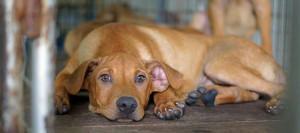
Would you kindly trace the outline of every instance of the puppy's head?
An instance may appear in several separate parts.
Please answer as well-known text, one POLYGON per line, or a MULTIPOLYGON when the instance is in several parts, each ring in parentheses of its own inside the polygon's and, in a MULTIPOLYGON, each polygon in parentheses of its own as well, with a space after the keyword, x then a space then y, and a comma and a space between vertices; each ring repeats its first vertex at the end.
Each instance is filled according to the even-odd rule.
POLYGON ((144 110, 148 102, 150 94, 153 92, 163 92, 169 87, 175 88, 175 89, 180 87, 182 83, 182 74, 181 74, 167 65, 157 60, 145 61, 136 58, 127 54, 117 54, 111 56, 90 60, 83 63, 69 76, 65 82, 65 85, 69 93, 74 94, 78 93, 81 88, 89 91, 90 102, 89 109, 93 112, 101 114, 111 120, 130 119, 128 120, 138 121, 142 119, 144 115, 144 110))

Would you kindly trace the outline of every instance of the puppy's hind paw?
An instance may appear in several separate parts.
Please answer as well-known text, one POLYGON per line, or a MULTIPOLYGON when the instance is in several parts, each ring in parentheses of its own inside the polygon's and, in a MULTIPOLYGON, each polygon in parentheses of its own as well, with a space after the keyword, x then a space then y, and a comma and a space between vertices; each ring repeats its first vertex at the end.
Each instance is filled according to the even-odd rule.
POLYGON ((204 104, 209 107, 214 106, 215 106, 215 97, 217 96, 218 92, 219 91, 212 89, 214 90, 209 90, 206 94, 205 93, 201 99, 204 104))
POLYGON ((199 95, 196 91, 192 91, 194 92, 190 92, 188 95, 186 101, 185 99, 186 104, 192 106, 192 105, 196 105, 198 100, 200 96, 199 95))
POLYGON ((196 105, 203 104, 210 107, 210 106, 214 106, 215 99, 216 95, 217 97, 218 91, 214 89, 207 91, 208 90, 204 87, 200 87, 196 89, 196 90, 189 93, 185 102, 187 103, 185 104, 192 106, 192 105, 196 105))
POLYGON ((282 113, 284 110, 284 100, 282 99, 276 99, 274 98, 270 100, 266 105, 266 112, 272 115, 277 115, 282 114, 282 113))

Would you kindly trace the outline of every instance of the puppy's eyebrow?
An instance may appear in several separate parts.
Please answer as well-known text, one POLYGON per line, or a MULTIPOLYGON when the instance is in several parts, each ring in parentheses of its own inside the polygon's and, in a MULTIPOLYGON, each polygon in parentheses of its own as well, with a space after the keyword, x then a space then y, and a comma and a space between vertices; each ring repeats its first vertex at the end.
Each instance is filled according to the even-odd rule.
POLYGON ((136 73, 137 74, 141 72, 144 73, 146 73, 146 71, 140 68, 137 68, 136 73))
MULTIPOLYGON (((110 74, 113 70, 110 68, 101 68, 103 69, 99 70, 99 74, 101 74, 104 72, 109 72, 110 74)), ((100 76, 101 75, 99 75, 99 76, 100 76)))

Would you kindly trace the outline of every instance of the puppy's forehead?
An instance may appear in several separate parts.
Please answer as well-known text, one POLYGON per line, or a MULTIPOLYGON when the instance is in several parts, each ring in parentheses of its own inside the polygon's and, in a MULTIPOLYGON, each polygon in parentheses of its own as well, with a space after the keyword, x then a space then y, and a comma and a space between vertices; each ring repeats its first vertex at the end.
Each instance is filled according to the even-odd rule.
POLYGON ((133 69, 140 68, 144 68, 145 66, 143 61, 142 60, 128 54, 116 54, 118 55, 113 55, 109 57, 105 60, 105 64, 106 64, 112 67, 117 68, 124 68, 124 67, 128 69, 135 68, 133 69))

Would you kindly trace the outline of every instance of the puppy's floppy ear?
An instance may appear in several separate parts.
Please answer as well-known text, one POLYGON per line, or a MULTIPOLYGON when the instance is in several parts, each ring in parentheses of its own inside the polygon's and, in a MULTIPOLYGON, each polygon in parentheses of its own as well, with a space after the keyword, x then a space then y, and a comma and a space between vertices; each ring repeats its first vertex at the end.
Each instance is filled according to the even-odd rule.
POLYGON ((146 61, 146 66, 150 75, 152 80, 152 84, 154 91, 156 91, 161 92, 166 90, 169 85, 171 85, 174 89, 178 89, 182 84, 183 79, 183 75, 181 73, 167 65, 167 64, 161 62, 157 60, 153 60, 149 61, 146 61))
POLYGON ((99 60, 95 59, 93 60, 91 60, 83 62, 82 64, 78 66, 74 72, 70 75, 69 76, 64 82, 64 84, 68 92, 73 95, 77 94, 82 87, 85 79, 90 75, 99 63, 99 60))

